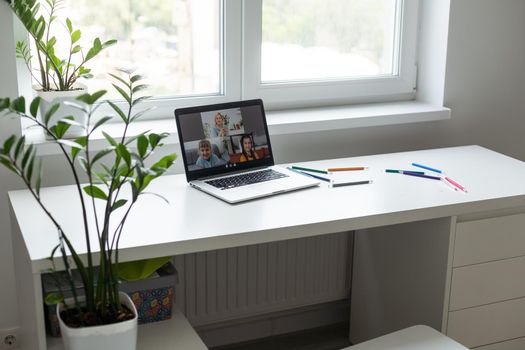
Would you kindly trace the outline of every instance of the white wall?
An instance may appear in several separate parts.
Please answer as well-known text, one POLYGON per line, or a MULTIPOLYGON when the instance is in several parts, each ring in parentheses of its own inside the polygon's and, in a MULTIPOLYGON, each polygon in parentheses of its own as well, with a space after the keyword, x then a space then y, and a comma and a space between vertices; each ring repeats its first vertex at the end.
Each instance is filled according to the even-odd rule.
MULTIPOLYGON (((525 41, 523 37, 525 30, 525 0, 451 0, 451 8, 448 51, 448 62, 445 87, 445 104, 452 109, 452 119, 448 121, 344 130, 287 136, 282 135, 272 138, 273 148, 278 162, 295 161, 380 153, 426 148, 470 144, 479 144, 520 159, 525 159, 525 68, 525 41)), ((19 182, 0 169, 0 282, 0 328, 16 325, 12 264, 6 196, 6 190, 19 187, 19 182)), ((3 1, 0 8, 0 96, 12 94, 16 83, 13 73, 13 44, 10 39, 10 24, 3 1)), ((71 182, 59 157, 49 157, 45 172, 53 178, 46 185, 65 184, 71 182)), ((16 129, 16 125, 1 123, 0 128, 0 139, 16 129)), ((180 159, 175 170, 181 172, 180 159)), ((173 151, 180 152, 177 146, 173 151)))

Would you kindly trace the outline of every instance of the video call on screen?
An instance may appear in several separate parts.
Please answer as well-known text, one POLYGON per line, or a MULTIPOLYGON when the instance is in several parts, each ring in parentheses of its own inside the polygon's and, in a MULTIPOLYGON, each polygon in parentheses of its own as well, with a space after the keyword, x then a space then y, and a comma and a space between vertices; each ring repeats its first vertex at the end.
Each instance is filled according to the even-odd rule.
POLYGON ((179 117, 180 128, 189 171, 218 167, 233 168, 240 163, 263 159, 269 157, 268 139, 266 133, 260 105, 250 106, 204 112, 200 113, 183 115, 179 117))

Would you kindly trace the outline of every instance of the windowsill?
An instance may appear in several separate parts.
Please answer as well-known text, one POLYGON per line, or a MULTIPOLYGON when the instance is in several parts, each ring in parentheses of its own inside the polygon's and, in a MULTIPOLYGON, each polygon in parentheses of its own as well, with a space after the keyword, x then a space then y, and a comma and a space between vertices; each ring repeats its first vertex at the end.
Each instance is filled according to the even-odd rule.
MULTIPOLYGON (((437 106, 417 101, 398 102, 345 106, 301 109, 278 111, 267 111, 267 120, 270 135, 278 135, 325 131, 365 127, 380 126, 444 120, 450 119, 451 113, 449 108, 437 106)), ((178 144, 178 138, 174 118, 154 120, 135 122, 128 130, 128 135, 132 136, 148 130, 158 133, 167 132, 171 135, 164 140, 164 144, 178 144)), ((45 140, 44 135, 38 130, 29 128, 24 131, 27 140, 36 144, 39 155, 49 155, 61 153, 59 149, 53 142, 45 140)), ((124 125, 117 123, 105 125, 103 130, 115 138, 122 134, 124 125)), ((101 134, 93 134, 91 146, 93 150, 100 150, 108 144, 101 134)))

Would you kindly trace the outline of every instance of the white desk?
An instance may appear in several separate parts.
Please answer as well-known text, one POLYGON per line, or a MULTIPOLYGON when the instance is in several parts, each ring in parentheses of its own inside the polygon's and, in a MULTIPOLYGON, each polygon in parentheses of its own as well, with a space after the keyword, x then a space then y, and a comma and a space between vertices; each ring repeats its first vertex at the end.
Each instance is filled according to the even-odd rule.
MULTIPOLYGON (((369 166, 374 183, 370 185, 330 188, 323 184, 319 187, 232 206, 189 187, 183 175, 163 177, 152 185, 151 191, 162 194, 170 201, 169 205, 153 196, 142 198, 128 222, 121 243, 120 261, 125 261, 247 245, 352 230, 357 230, 352 303, 359 303, 363 308, 352 307, 351 324, 356 326, 352 336, 358 341, 398 327, 408 322, 429 324, 448 332, 449 301, 453 268, 452 254, 456 222, 525 211, 525 163, 477 146, 460 147, 311 162, 302 164, 317 168, 357 165, 369 166), (401 175, 384 173, 384 168, 407 169, 413 161, 440 168, 468 189, 468 193, 455 192, 441 182, 401 175), (388 258, 395 259, 392 248, 378 256, 373 254, 381 252, 381 240, 389 237, 394 245, 399 237, 399 251, 416 252, 421 261, 402 261, 397 268, 388 258), (370 260, 377 263, 379 281, 367 279, 370 260), (374 320, 365 315, 381 315, 381 310, 390 310, 399 316, 374 320), (414 246, 410 244, 419 231, 425 231, 428 238, 414 246), (404 312, 390 306, 398 304, 398 299, 411 310, 404 312), (375 288, 375 295, 367 295, 359 286, 375 288), (385 278, 392 273, 400 273, 408 278, 385 278), (432 308, 420 307, 423 302, 433 303, 432 308), (436 271, 436 277, 428 279, 428 271, 436 271), (416 298, 422 294, 431 294, 431 298, 416 298), (393 299, 389 288, 399 295, 393 299), (409 300, 415 300, 412 307, 409 300)), ((43 321, 40 271, 48 266, 47 258, 56 241, 56 231, 27 191, 9 192, 12 209, 15 261, 24 349, 45 349, 46 340, 43 321)), ((42 196, 76 247, 82 246, 83 234, 80 229, 80 205, 72 186, 42 189, 42 196)))

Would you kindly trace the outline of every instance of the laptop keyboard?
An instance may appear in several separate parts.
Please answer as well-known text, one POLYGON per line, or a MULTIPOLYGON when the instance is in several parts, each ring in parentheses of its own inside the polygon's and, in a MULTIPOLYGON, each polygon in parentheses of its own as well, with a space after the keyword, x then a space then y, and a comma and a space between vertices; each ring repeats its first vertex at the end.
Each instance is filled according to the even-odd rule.
POLYGON ((288 175, 269 169, 260 171, 247 173, 229 177, 212 180, 204 181, 208 184, 217 188, 224 189, 228 189, 256 183, 264 182, 272 180, 281 178, 288 177, 288 175))

